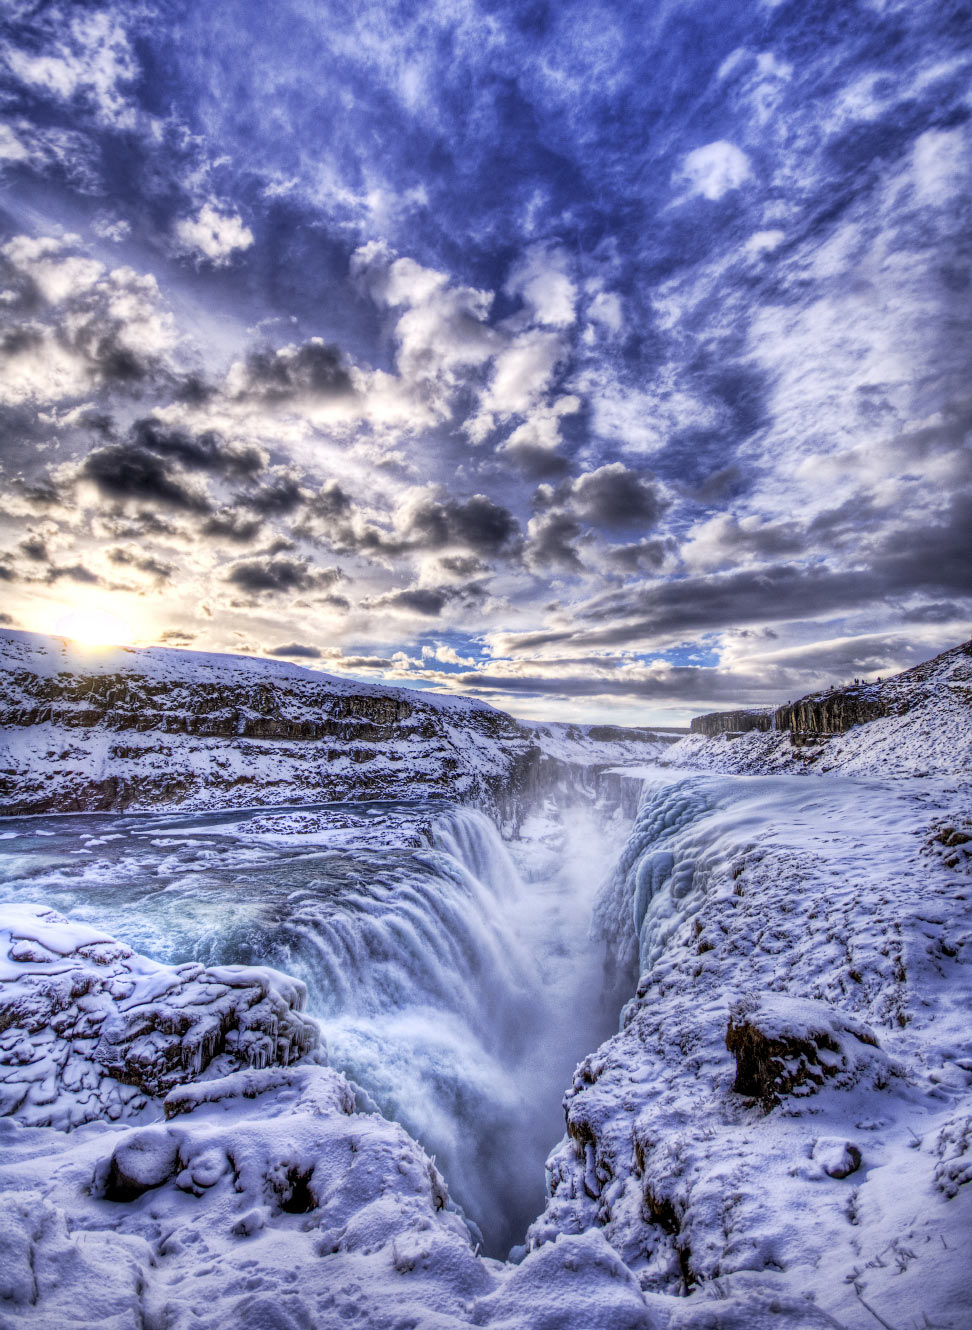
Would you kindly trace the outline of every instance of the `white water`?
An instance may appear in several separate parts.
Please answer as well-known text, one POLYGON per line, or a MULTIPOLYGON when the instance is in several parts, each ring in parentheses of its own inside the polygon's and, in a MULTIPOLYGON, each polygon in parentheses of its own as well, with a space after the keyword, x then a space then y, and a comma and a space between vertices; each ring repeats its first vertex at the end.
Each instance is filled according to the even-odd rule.
POLYGON ((435 1155, 453 1196, 482 1231, 486 1251, 504 1256, 543 1205, 544 1159, 563 1132, 562 1095, 577 1061, 616 1026, 617 1012, 601 1002, 601 956, 587 938, 594 895, 617 851, 617 832, 606 831, 589 809, 531 826, 532 836, 508 848, 482 813, 441 805, 329 806, 316 830, 306 810, 268 819, 257 812, 167 816, 92 816, 8 820, 0 857, 5 895, 47 904, 98 924, 157 959, 271 964, 306 980, 311 1011, 323 1021, 332 1063, 343 1069, 387 1115, 395 1117, 435 1155))

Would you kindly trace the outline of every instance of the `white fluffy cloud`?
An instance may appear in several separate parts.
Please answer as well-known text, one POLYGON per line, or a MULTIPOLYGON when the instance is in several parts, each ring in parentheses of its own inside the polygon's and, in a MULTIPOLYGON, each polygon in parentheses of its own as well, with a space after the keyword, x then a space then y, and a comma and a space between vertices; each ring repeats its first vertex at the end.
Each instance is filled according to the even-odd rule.
POLYGON ((50 43, 44 54, 8 45, 0 52, 9 71, 22 83, 65 102, 81 95, 89 102, 101 122, 123 128, 131 128, 135 122, 135 115, 121 87, 136 77, 138 66, 124 29, 106 12, 77 15, 60 29, 57 41, 50 43))
POLYGON ((576 289, 568 274, 568 257, 562 248, 550 250, 537 246, 531 248, 514 268, 506 285, 507 292, 523 299, 530 322, 560 328, 570 327, 575 320, 576 289))
POLYGON ((732 190, 739 188, 752 177, 752 171, 748 157, 739 147, 725 140, 719 140, 693 150, 684 158, 680 171, 676 174, 675 183, 683 187, 686 197, 700 195, 709 201, 716 201, 732 190))
POLYGON ((202 256, 218 266, 229 262, 234 252, 248 249, 254 242, 253 233, 243 222, 238 214, 220 211, 213 203, 205 203, 195 217, 181 219, 176 225, 175 232, 178 241, 184 250, 202 256))

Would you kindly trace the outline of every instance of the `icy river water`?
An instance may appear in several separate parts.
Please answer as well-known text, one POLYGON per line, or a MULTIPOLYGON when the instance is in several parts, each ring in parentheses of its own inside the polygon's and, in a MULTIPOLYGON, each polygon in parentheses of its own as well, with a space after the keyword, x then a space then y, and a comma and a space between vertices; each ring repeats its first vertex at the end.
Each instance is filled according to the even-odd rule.
POLYGON ((625 828, 579 808, 555 824, 534 820, 523 839, 507 845, 484 815, 444 803, 399 802, 173 814, 65 815, 0 821, 0 881, 7 898, 44 904, 94 924, 161 962, 269 964, 303 979, 309 990, 309 1011, 322 1021, 331 1058, 385 1114, 400 1121, 436 1158, 455 1199, 482 1231, 486 1253, 504 1256, 543 1206, 545 1156, 563 1133, 562 1096, 577 1062, 617 1026, 617 1004, 603 998, 601 952, 588 940, 593 899, 622 846, 625 828))

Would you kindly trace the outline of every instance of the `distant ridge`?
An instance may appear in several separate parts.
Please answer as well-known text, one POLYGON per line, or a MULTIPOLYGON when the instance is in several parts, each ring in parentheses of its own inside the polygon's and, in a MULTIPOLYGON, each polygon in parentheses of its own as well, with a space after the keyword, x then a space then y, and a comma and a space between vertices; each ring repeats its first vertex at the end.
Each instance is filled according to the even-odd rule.
POLYGON ((745 709, 707 713, 691 719, 690 733, 714 737, 720 734, 740 734, 754 730, 763 731, 775 730, 801 734, 840 734, 857 725, 888 715, 900 715, 946 686, 969 700, 972 682, 972 643, 971 639, 929 660, 880 681, 845 684, 817 691, 775 709, 745 709))

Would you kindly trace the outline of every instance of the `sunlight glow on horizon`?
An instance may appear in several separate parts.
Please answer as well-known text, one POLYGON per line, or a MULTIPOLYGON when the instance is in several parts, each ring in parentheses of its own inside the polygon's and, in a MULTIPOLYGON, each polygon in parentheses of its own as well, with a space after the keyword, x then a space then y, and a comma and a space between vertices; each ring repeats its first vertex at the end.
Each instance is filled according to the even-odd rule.
POLYGON ((133 636, 130 625, 116 615, 106 611, 91 609, 76 609, 58 617, 54 630, 57 635, 66 637, 79 644, 92 647, 97 647, 130 644, 133 636))

